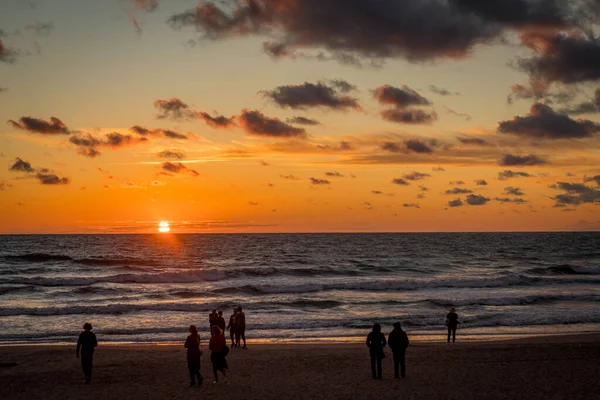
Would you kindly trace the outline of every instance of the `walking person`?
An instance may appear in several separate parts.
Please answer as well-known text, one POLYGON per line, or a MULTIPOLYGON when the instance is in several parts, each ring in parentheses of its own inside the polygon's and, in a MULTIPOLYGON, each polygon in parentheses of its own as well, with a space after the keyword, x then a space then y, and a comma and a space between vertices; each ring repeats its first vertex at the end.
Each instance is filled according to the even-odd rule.
POLYGON ((197 381, 199 387, 203 382, 203 378, 200 373, 201 342, 196 325, 191 325, 189 328, 190 335, 186 339, 184 346, 187 350, 187 361, 190 379, 190 387, 194 387, 197 381))
POLYGON ((450 312, 447 314, 445 322, 448 332, 447 339, 447 343, 450 343, 450 339, 452 335, 452 342, 455 343, 457 325, 461 323, 458 320, 458 316, 456 312, 455 307, 451 307, 450 312))
POLYGON ((382 360, 385 356, 384 352, 384 348, 386 345, 386 340, 385 336, 381 331, 381 327, 379 323, 375 323, 372 328, 372 332, 369 333, 367 337, 366 344, 369 349, 369 352, 371 360, 371 370, 373 379, 382 379, 382 360))
POLYGON ((240 336, 243 341, 243 347, 241 348, 247 349, 246 342, 245 333, 246 323, 245 318, 245 314, 243 311, 241 306, 239 306, 236 318, 236 325, 237 323, 236 332, 236 346, 240 348, 240 336))
POLYGON ((236 330, 237 324, 236 326, 237 318, 237 308, 233 308, 233 313, 230 317, 229 322, 226 328, 230 330, 231 347, 236 347, 235 338, 236 330))
POLYGON ((394 370, 394 378, 399 379, 399 372, 401 373, 401 377, 404 378, 406 373, 405 359, 406 349, 409 345, 409 340, 406 332, 401 329, 401 322, 397 322, 393 324, 394 330, 389 334, 388 341, 388 345, 393 354, 394 370))
POLYGON ((83 326, 84 331, 79 335, 76 352, 76 357, 79 358, 81 352, 81 362, 82 368, 85 378, 85 384, 89 384, 91 380, 93 365, 93 354, 98 343, 96 336, 91 330, 93 329, 91 323, 85 323, 83 326))
POLYGON ((218 383, 218 371, 220 371, 223 375, 225 382, 228 383, 228 366, 226 358, 229 351, 229 349, 226 344, 226 340, 221 329, 217 326, 213 326, 213 329, 209 344, 209 348, 211 351, 211 360, 214 377, 214 384, 218 383))

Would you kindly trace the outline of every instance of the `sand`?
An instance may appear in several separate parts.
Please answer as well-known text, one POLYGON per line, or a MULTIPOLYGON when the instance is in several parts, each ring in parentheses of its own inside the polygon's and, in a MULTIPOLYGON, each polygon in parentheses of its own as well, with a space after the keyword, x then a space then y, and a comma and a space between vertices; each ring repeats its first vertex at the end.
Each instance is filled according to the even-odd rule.
POLYGON ((571 335, 498 342, 442 343, 414 343, 407 351, 407 378, 399 380, 393 380, 393 368, 390 352, 384 362, 384 380, 371 380, 367 348, 360 344, 249 344, 249 350, 232 349, 229 358, 231 384, 213 384, 209 356, 205 350, 201 371, 206 380, 201 387, 189 388, 184 346, 138 345, 100 345, 97 350, 92 385, 84 385, 79 362, 75 357, 75 346, 14 346, 0 347, 0 399, 172 399, 195 398, 246 399, 547 399, 600 399, 600 335, 571 335))

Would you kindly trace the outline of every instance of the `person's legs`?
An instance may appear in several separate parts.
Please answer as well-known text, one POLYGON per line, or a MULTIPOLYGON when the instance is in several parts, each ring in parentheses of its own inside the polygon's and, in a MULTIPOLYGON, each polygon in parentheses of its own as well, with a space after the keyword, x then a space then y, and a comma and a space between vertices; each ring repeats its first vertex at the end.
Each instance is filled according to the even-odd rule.
POLYGON ((81 356, 82 368, 85 376, 86 382, 87 383, 89 383, 91 379, 92 375, 93 361, 93 353, 82 353, 81 356))
POLYGON ((376 374, 376 359, 378 359, 374 356, 371 356, 371 366, 372 378, 375 379, 376 379, 377 375, 376 374))
POLYGON ((245 328, 241 330, 241 335, 243 342, 243 348, 246 348, 246 343, 245 332, 245 328))
POLYGON ((399 361, 401 368, 401 377, 404 378, 406 374, 405 354, 405 349, 404 351, 400 352, 399 357, 399 361))
POLYGON ((456 327, 452 329, 452 337, 453 343, 455 342, 456 334, 456 327))
POLYGON ((393 352, 394 373, 394 377, 399 379, 399 364, 400 360, 399 355, 397 352, 393 352))
POLYGON ((238 330, 236 330, 235 335, 235 347, 240 347, 240 331, 238 330))
POLYGON ((196 371, 195 366, 193 363, 188 362, 188 368, 190 379, 190 386, 194 386, 195 384, 196 371))
POLYGON ((234 347, 235 343, 234 329, 230 329, 230 336, 231 342, 231 346, 234 347))
POLYGON ((382 379, 382 358, 383 357, 379 356, 377 358, 377 373, 378 379, 382 379))
POLYGON ((452 329, 449 327, 448 326, 448 331, 447 342, 450 343, 451 333, 452 329))

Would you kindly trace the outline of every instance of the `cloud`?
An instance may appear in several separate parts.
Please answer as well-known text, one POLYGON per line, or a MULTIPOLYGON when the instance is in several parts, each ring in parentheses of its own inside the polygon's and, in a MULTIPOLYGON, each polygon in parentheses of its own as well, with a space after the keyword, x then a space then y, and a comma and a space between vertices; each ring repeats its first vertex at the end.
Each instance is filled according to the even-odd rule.
POLYGON ((587 203, 596 204, 600 203, 600 191, 584 184, 579 183, 557 182, 555 189, 565 192, 557 195, 552 198, 555 202, 555 207, 576 206, 587 203))
POLYGON ((198 176, 199 174, 198 172, 185 166, 184 164, 177 162, 166 162, 162 163, 161 168, 169 173, 177 174, 182 173, 187 173, 193 176, 198 176))
POLYGON ((145 137, 149 136, 156 137, 162 137, 170 139, 183 140, 189 139, 191 136, 174 131, 166 129, 162 129, 160 128, 151 130, 141 126, 135 125, 130 128, 130 131, 140 136, 145 137))
POLYGON ((37 172, 36 177, 40 183, 40 184, 45 185, 55 185, 68 184, 70 183, 70 179, 66 177, 60 177, 52 173, 48 172, 37 172))
POLYGON ((480 179, 475 181, 476 185, 483 186, 487 186, 488 184, 486 180, 480 179))
POLYGON ((458 207, 463 206, 463 203, 461 199, 456 199, 454 200, 448 201, 448 203, 447 203, 449 207, 458 207))
POLYGON ((403 178, 407 180, 414 181, 421 180, 431 176, 430 174, 422 173, 415 171, 412 172, 408 174, 403 174, 403 178))
POLYGON ((465 183, 465 182, 461 180, 456 180, 458 181, 450 181, 449 184, 454 185, 464 185, 465 183))
POLYGON ((584 177, 584 182, 595 182, 596 184, 596 185, 600 186, 600 175, 596 175, 592 177, 584 177))
POLYGON ((37 21, 33 24, 28 25, 27 24, 26 29, 34 32, 39 36, 49 36, 54 28, 54 26, 52 22, 44 23, 37 21))
POLYGON ((47 134, 70 134, 71 132, 61 120, 55 117, 51 117, 49 121, 31 117, 21 117, 18 122, 11 120, 8 121, 13 127, 34 133, 47 134))
POLYGON ((558 113, 562 114, 578 115, 585 114, 600 113, 600 88, 596 88, 593 99, 589 101, 584 102, 561 109, 558 113))
POLYGON ((3 191, 9 188, 12 188, 13 186, 13 185, 7 182, 2 180, 1 182, 0 180, 0 191, 3 191))
POLYGON ((257 202, 250 201, 249 203, 248 201, 248 205, 253 206, 257 206, 260 204, 257 202))
POLYGON ((529 175, 531 174, 525 172, 508 170, 505 170, 498 173, 498 179, 500 180, 504 180, 517 177, 530 177, 533 175, 529 175))
POLYGON ((476 206, 485 205, 490 199, 480 195, 473 194, 469 194, 466 199, 466 203, 472 206, 476 206))
POLYGON ((507 97, 507 104, 513 104, 514 100, 529 100, 533 99, 537 101, 543 100, 547 104, 551 104, 555 103, 560 104, 564 104, 572 101, 575 96, 574 91, 563 91, 551 92, 543 85, 536 84, 532 86, 528 87, 519 84, 511 85, 511 93, 507 97))
POLYGON ((477 137, 458 136, 457 138, 460 143, 468 145, 483 146, 491 146, 491 144, 487 141, 481 138, 477 137))
POLYGON ((420 209, 420 205, 417 203, 405 203, 404 202, 403 207, 408 208, 415 208, 420 209))
POLYGON ((271 118, 267 117, 259 111, 243 110, 241 115, 237 118, 240 124, 248 134, 252 135, 277 138, 306 138, 306 131, 302 128, 296 128, 276 118, 271 118))
POLYGON ((334 172, 325 172, 325 175, 331 177, 344 177, 344 175, 336 171, 332 171, 334 172))
POLYGON ((438 87, 434 85, 430 85, 429 88, 430 91, 436 94, 441 96, 445 96, 460 95, 460 93, 458 92, 452 92, 446 89, 438 87))
POLYGON ((425 192, 429 190, 430 189, 422 185, 420 185, 419 188, 420 191, 425 192))
POLYGON ((448 195, 467 194, 473 193, 473 191, 468 189, 458 188, 452 188, 454 189, 449 189, 445 191, 445 194, 448 195))
POLYGON ((234 117, 226 117, 222 115, 218 115, 214 116, 214 117, 205 112, 196 112, 195 114, 196 118, 200 119, 206 122, 206 124, 214 128, 229 128, 235 124, 234 117))
POLYGON ((381 112, 383 119, 391 122, 407 124, 431 124, 437 120, 437 113, 433 111, 434 112, 427 112, 422 110, 416 109, 388 109, 381 112))
POLYGON ((416 153, 432 153, 433 151, 432 147, 431 147, 422 141, 418 139, 409 139, 404 142, 404 145, 405 143, 407 149, 416 153))
POLYGON ((282 108, 303 109, 321 107, 336 110, 346 110, 351 109, 360 110, 361 108, 356 98, 341 94, 345 88, 353 86, 344 81, 336 81, 339 83, 327 85, 323 82, 312 83, 306 82, 300 85, 294 85, 280 86, 270 91, 264 91, 263 94, 282 108))
POLYGON ((154 107, 157 108, 158 112, 157 118, 162 119, 167 119, 182 120, 189 119, 193 117, 193 113, 190 109, 189 105, 177 98, 172 98, 168 100, 156 100, 154 103, 154 107))
POLYGON ((403 185, 406 186, 411 185, 404 179, 400 178, 396 178, 392 180, 392 183, 399 185, 403 185))
POLYGON ((280 175, 280 178, 288 180, 299 180, 301 179, 295 176, 290 174, 291 175, 280 175))
POLYGON ((36 170, 32 167, 30 163, 18 157, 17 157, 14 163, 9 169, 9 171, 18 172, 25 172, 30 173, 35 171, 36 170))
POLYGON ((306 125, 320 125, 320 122, 314 119, 307 118, 299 116, 295 116, 297 117, 287 118, 286 122, 291 124, 306 125))
POLYGON ((498 128, 499 133, 511 134, 525 137, 555 139, 578 138, 588 137, 600 131, 600 125, 590 120, 574 120, 567 116, 556 113, 552 108, 544 104, 536 103, 531 108, 530 114, 524 117, 516 116, 513 120, 500 122, 498 128))
POLYGON ((508 186, 510 187, 505 187, 504 193, 509 194, 507 195, 522 196, 526 194, 520 189, 521 188, 516 187, 508 186))
POLYGON ((12 49, 5 46, 3 41, 0 38, 0 62, 11 64, 15 63, 19 54, 20 53, 16 50, 12 49))
POLYGON ((530 155, 522 156, 509 154, 505 154, 498 162, 499 165, 504 166, 533 166, 544 165, 548 163, 546 160, 538 156, 532 154, 530 155))
POLYGON ((182 159, 186 156, 185 155, 184 151, 179 149, 168 149, 162 151, 158 153, 158 156, 162 158, 173 158, 182 159))
POLYGON ((309 178, 309 179, 312 185, 327 185, 331 184, 331 182, 327 180, 320 179, 312 177, 309 178))
POLYGON ((416 91, 405 85, 399 88, 388 85, 384 85, 375 89, 373 94, 376 100, 383 105, 391 105, 397 108, 403 109, 412 106, 427 106, 432 104, 429 100, 417 93, 416 91))
POLYGON ((432 171, 435 172, 445 172, 446 170, 442 167, 432 167, 432 171))
POLYGON ((521 198, 501 198, 495 197, 494 200, 499 202, 502 204, 509 203, 522 204, 527 203, 527 201, 521 198))

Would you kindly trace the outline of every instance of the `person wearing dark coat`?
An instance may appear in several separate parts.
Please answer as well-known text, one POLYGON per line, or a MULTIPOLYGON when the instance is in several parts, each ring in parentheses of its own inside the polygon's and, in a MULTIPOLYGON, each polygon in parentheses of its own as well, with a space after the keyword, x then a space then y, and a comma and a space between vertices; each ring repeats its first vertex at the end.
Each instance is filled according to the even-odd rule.
POLYGON ((452 341, 454 344, 456 337, 456 331, 457 327, 460 322, 458 320, 458 316, 454 307, 451 307, 450 312, 447 314, 446 319, 446 324, 448 331, 447 342, 450 343, 450 339, 452 335, 452 341))
POLYGON ((409 340, 406 332, 401 329, 401 323, 399 322, 393 323, 394 329, 389 335, 388 340, 388 345, 392 351, 393 355, 394 369, 394 376, 397 380, 399 377, 399 372, 401 372, 401 377, 404 378, 406 373, 405 358, 406 353, 406 349, 409 345, 409 340))
POLYGON ((196 386, 196 380, 199 386, 203 383, 203 378, 200 373, 201 341, 197 329, 196 325, 191 325, 189 329, 190 334, 187 338, 185 342, 184 346, 187 350, 187 361, 190 379, 190 387, 196 386))
POLYGON ((369 349, 369 353, 371 360, 371 370, 373 379, 382 379, 382 359, 385 357, 383 348, 386 346, 386 340, 385 335, 381 332, 381 328, 380 324, 376 323, 373 326, 373 330, 369 333, 367 337, 366 344, 369 349))
POLYGON ((91 380, 93 365, 93 357, 95 349, 98 343, 95 335, 92 331, 92 323, 85 323, 83 327, 84 331, 79 336, 76 351, 76 357, 79 358, 81 352, 81 362, 82 368, 85 378, 85 383, 89 384, 91 380))

